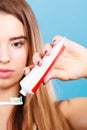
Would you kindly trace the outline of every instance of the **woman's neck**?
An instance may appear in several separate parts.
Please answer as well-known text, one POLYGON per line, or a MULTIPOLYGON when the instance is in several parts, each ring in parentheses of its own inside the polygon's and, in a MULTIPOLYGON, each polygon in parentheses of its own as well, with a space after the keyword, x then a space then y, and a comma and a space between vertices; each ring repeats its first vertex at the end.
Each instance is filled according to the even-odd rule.
MULTIPOLYGON (((9 119, 11 114, 14 107, 14 105, 0 105, 0 130, 3 130, 1 129, 6 130, 7 130, 6 126, 7 128, 7 123, 9 119)), ((9 102, 11 97, 19 97, 19 86, 15 85, 17 86, 13 86, 7 89, 0 89, 0 102, 9 102)))
POLYGON ((7 106, 3 105, 1 106, 0 107, 0 130, 7 130, 7 124, 10 117, 12 111, 14 107, 13 105, 5 105, 7 106))

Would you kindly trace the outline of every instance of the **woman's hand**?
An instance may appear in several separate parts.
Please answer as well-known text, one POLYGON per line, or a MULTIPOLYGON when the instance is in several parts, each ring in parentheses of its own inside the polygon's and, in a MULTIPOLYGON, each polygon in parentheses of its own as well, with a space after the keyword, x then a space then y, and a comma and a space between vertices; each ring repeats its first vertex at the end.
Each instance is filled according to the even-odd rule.
MULTIPOLYGON (((57 78, 61 80, 73 80, 81 78, 86 78, 87 76, 87 59, 86 61, 87 55, 87 49, 80 45, 74 42, 67 39, 65 39, 66 46, 64 51, 58 60, 53 67, 46 76, 44 80, 44 82, 46 82, 50 79, 55 78, 57 78)), ((58 44, 58 42, 63 38, 59 36, 56 36, 54 39, 55 42, 53 43, 58 44)))
MULTIPOLYGON (((56 61, 54 65, 45 77, 44 79, 44 83, 45 83, 49 80, 55 78, 57 78, 61 80, 73 80, 81 78, 87 78, 87 59, 86 61, 87 55, 87 49, 80 45, 74 42, 67 39, 65 39, 66 46, 64 51, 58 60, 56 61)), ((54 44, 59 44, 57 43, 63 39, 63 37, 57 36, 53 38, 54 43, 52 44, 46 44, 43 50, 43 53, 41 54, 38 53, 34 54, 33 59, 34 64, 42 65, 43 64, 43 60, 42 60, 44 55, 50 55, 52 47, 56 45, 54 44)))

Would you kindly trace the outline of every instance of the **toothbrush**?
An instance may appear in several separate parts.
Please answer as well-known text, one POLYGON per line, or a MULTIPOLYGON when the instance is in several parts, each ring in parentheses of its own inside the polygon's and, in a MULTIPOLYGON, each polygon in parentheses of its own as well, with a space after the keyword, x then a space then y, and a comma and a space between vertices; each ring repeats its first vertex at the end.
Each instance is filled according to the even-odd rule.
POLYGON ((20 97, 18 97, 10 98, 10 101, 8 102, 0 102, 0 105, 22 105, 23 104, 22 100, 22 96, 20 97))
POLYGON ((43 64, 40 66, 36 65, 30 72, 27 76, 26 76, 20 81, 21 89, 20 93, 25 96, 28 94, 34 94, 40 85, 43 81, 44 78, 55 62, 60 57, 63 52, 65 48, 65 36, 59 43, 52 48, 52 51, 50 55, 48 56, 44 56, 43 60, 43 64))

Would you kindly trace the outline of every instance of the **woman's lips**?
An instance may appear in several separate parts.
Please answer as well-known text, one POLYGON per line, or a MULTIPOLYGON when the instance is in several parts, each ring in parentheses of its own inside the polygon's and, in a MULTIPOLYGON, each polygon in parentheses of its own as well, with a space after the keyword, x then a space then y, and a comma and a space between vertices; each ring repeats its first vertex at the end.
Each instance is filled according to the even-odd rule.
POLYGON ((0 69, 0 78, 6 78, 12 75, 13 71, 14 70, 6 69, 0 69))

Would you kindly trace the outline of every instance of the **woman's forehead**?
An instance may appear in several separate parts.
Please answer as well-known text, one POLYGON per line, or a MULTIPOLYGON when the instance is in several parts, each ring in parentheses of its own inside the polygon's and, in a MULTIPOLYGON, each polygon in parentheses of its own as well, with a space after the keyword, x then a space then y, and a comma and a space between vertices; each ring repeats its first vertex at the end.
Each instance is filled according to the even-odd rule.
POLYGON ((19 19, 12 15, 8 14, 4 14, 0 13, 0 28, 1 32, 0 30, 0 35, 5 35, 9 36, 10 35, 14 36, 15 34, 15 36, 19 35, 23 35, 24 36, 25 35, 25 31, 24 27, 22 23, 19 19))

